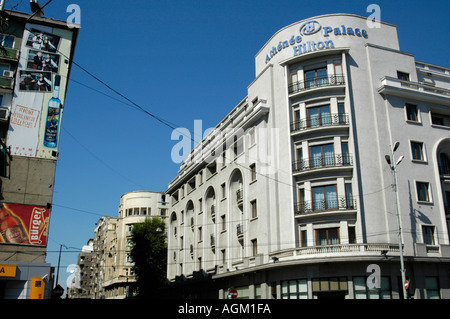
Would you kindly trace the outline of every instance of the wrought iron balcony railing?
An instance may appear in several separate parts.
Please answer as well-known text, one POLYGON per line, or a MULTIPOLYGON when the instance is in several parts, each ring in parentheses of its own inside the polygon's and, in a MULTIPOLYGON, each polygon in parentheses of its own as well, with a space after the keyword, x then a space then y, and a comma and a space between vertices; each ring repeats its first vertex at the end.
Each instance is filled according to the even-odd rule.
POLYGON ((345 84, 345 80, 343 75, 331 75, 324 77, 318 77, 301 81, 295 82, 289 85, 288 89, 290 94, 299 92, 314 88, 330 86, 343 85, 345 84))
POLYGON ((349 118, 348 114, 339 113, 335 114, 324 115, 316 118, 304 119, 291 122, 291 130, 292 132, 310 129, 322 127, 338 126, 345 125, 349 125, 349 118))
POLYGON ((295 203, 294 208, 295 215, 299 215, 315 213, 326 211, 349 210, 356 210, 356 199, 352 197, 347 197, 343 196, 333 199, 320 200, 308 201, 303 201, 295 203))
POLYGON ((352 158, 351 154, 338 154, 334 155, 329 155, 317 157, 310 159, 305 159, 293 162, 292 166, 293 172, 301 172, 315 169, 331 167, 338 167, 349 166, 353 165, 352 158))

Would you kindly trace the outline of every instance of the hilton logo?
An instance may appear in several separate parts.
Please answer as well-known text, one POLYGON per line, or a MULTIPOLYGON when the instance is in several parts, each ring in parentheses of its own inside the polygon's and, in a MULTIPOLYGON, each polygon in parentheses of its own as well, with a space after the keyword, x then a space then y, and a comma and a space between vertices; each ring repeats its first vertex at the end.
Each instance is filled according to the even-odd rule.
POLYGON ((309 35, 313 34, 317 32, 321 29, 321 27, 320 23, 314 20, 312 20, 304 23, 300 28, 300 34, 303 35, 309 35))

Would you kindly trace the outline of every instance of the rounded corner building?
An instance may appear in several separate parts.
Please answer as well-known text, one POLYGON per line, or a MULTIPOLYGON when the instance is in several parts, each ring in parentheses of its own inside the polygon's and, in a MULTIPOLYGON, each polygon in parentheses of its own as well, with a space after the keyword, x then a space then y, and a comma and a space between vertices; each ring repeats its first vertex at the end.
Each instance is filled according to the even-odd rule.
POLYGON ((396 26, 385 22, 370 28, 366 17, 350 14, 327 14, 299 21, 276 32, 255 56, 256 70, 255 80, 248 86, 248 95, 193 149, 166 191, 171 198, 171 207, 168 216, 168 260, 167 277, 183 297, 227 298, 232 287, 239 298, 344 298, 348 299, 369 298, 449 298, 450 247, 449 242, 450 168, 450 68, 414 60, 414 55, 400 50, 396 26))

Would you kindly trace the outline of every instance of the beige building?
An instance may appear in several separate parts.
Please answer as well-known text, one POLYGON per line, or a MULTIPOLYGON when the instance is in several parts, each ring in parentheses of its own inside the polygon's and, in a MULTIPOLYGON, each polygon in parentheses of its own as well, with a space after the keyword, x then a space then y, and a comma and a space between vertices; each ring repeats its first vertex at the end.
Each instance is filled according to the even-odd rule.
MULTIPOLYGON (((117 299, 130 298, 136 295, 136 279, 134 271, 134 265, 129 254, 131 249, 130 240, 132 230, 135 224, 142 222, 147 218, 158 216, 164 218, 167 216, 167 207, 164 192, 148 191, 134 191, 122 195, 120 201, 118 213, 118 217, 105 216, 99 219, 96 225, 93 247, 93 253, 95 257, 94 270, 94 274, 91 278, 93 285, 92 299, 117 299)), ((81 278, 83 285, 90 285, 91 283, 84 282, 83 273, 81 278)))

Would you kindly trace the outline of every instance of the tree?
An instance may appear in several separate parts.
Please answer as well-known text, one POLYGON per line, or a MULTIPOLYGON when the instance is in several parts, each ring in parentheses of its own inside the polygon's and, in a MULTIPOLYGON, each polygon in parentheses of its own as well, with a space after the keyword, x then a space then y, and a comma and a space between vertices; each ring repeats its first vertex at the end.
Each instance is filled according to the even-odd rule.
POLYGON ((135 264, 134 268, 137 279, 138 295, 141 298, 157 298, 166 281, 167 253, 167 245, 165 236, 166 226, 164 220, 158 217, 146 218, 144 222, 136 224, 132 230, 131 245, 131 251, 130 256, 135 264))

